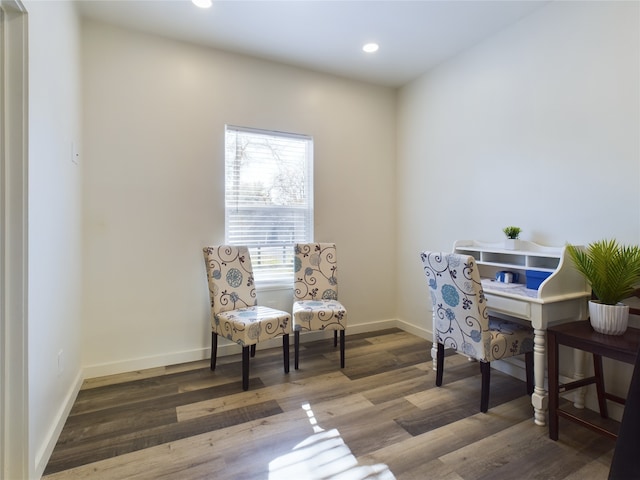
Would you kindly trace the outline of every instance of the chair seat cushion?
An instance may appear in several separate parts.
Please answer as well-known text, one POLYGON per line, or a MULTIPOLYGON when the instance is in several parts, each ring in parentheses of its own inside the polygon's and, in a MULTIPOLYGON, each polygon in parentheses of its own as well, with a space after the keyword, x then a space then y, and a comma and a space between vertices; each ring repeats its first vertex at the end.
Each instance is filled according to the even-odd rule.
POLYGON ((294 331, 307 330, 344 330, 346 327, 346 309, 338 300, 300 300, 293 303, 293 315, 294 331))
POLYGON ((489 317, 489 328, 491 335, 489 348, 486 349, 487 355, 486 361, 492 361, 526 353, 533 350, 534 342, 534 336, 533 329, 513 322, 493 317, 489 317))
POLYGON ((215 333, 243 346, 250 345, 276 337, 291 333, 291 317, 289 313, 263 306, 251 306, 215 314, 212 324, 212 328, 215 333))

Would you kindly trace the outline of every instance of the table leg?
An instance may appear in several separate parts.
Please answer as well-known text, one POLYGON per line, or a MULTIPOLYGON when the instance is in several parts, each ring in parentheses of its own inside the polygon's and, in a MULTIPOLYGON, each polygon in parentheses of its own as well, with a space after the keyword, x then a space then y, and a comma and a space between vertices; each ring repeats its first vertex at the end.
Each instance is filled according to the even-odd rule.
POLYGON ((534 382, 535 380, 534 392, 531 397, 531 402, 534 409, 534 421, 536 425, 542 426, 546 426, 546 416, 548 401, 548 397, 547 392, 544 387, 546 363, 546 331, 543 329, 534 329, 534 382))
MULTIPOLYGON (((585 377, 584 370, 584 361, 586 353, 583 351, 578 349, 574 349, 574 369, 573 380, 580 380, 585 377)), ((586 387, 581 387, 574 392, 573 399, 574 403, 574 407, 580 409, 584 409, 585 405, 586 387)))
POLYGON ((602 360, 602 356, 594 353, 593 355, 594 369, 594 374, 596 378, 596 385, 597 395, 600 413, 602 418, 608 418, 608 411, 606 399, 606 395, 604 383, 604 376, 602 360))

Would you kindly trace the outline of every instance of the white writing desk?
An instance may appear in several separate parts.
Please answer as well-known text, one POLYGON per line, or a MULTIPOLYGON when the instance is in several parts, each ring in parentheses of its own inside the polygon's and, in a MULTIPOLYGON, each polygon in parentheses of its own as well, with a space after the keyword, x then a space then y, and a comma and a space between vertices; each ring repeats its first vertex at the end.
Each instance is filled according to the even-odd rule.
MULTIPOLYGON (((457 241, 454 245, 454 252, 473 256, 480 271, 488 307, 491 315, 515 318, 530 322, 534 330, 534 375, 535 385, 531 400, 534 410, 534 422, 543 427, 546 423, 546 413, 548 406, 548 394, 545 388, 546 356, 546 329, 548 325, 586 319, 588 315, 587 310, 587 301, 591 295, 591 291, 587 283, 575 268, 564 247, 546 247, 529 242, 521 241, 519 250, 504 250, 504 244, 493 244, 474 241, 457 241), (527 270, 545 271, 551 274, 536 290, 525 288, 527 270), (496 273, 504 270, 519 274, 519 284, 501 284, 494 281, 496 273)), ((576 376, 581 374, 582 357, 576 357, 576 376)))

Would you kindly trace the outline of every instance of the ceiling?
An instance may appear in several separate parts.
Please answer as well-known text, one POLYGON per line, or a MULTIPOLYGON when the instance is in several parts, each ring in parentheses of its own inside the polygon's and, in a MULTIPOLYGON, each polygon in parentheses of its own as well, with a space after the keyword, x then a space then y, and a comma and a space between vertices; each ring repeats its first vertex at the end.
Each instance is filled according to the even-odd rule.
POLYGON ((390 87, 399 87, 416 78, 437 64, 524 17, 549 2, 545 0, 520 1, 510 0, 414 0, 410 1, 396 0, 213 0, 213 6, 205 10, 197 7, 188 0, 79 0, 80 15, 125 27, 229 51, 258 57, 390 87), (366 54, 361 49, 366 42, 379 42, 380 50, 373 54, 366 54))

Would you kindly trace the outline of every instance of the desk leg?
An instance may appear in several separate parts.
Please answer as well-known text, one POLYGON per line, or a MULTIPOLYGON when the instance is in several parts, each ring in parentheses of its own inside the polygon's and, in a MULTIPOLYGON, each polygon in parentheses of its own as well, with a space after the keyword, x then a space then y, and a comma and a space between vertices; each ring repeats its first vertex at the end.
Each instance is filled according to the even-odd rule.
POLYGON ((434 339, 431 351, 432 359, 432 369, 437 372, 437 343, 435 339, 434 339))
POLYGON ((555 335, 552 331, 548 335, 548 376, 549 398, 549 437, 553 440, 558 440, 559 421, 557 412, 559 405, 559 377, 558 354, 559 350, 555 335))
POLYGON ((531 400, 534 410, 534 421, 536 425, 542 426, 546 426, 546 416, 548 401, 547 393, 544 387, 546 359, 546 351, 545 347, 546 341, 546 331, 543 329, 534 329, 534 377, 535 385, 531 400))

